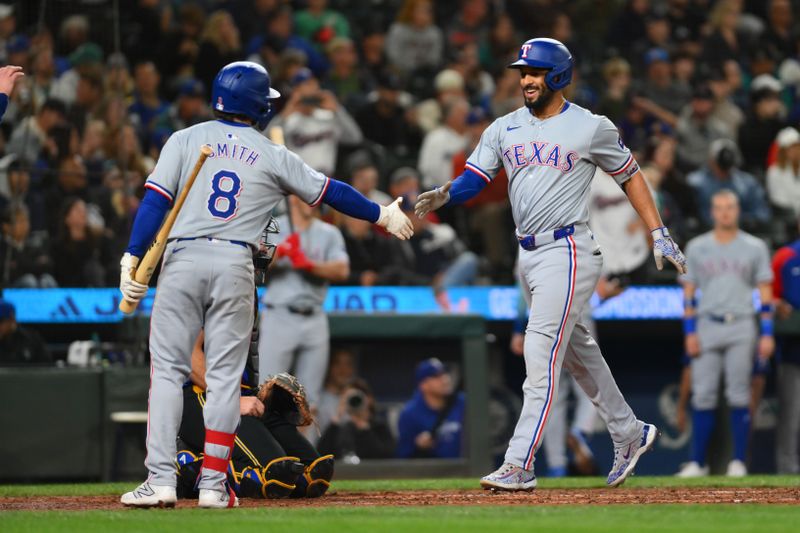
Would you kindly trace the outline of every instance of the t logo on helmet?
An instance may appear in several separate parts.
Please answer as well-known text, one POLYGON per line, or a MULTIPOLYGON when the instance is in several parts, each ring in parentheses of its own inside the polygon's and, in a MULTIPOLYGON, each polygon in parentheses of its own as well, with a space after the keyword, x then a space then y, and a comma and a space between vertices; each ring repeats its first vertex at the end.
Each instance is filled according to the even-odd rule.
POLYGON ((529 50, 532 48, 532 45, 527 43, 522 45, 521 50, 521 58, 527 58, 529 50))

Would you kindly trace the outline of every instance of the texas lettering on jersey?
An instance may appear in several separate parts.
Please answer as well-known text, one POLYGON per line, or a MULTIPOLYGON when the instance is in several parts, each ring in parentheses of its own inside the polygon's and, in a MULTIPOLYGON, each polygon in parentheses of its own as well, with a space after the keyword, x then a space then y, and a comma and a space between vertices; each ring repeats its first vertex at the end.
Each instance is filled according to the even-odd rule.
POLYGON ((575 163, 580 157, 578 153, 574 150, 566 151, 558 144, 553 144, 546 142, 531 141, 529 144, 515 144, 506 149, 502 154, 505 160, 516 169, 530 165, 534 165, 551 167, 565 172, 569 172, 573 170, 575 163))

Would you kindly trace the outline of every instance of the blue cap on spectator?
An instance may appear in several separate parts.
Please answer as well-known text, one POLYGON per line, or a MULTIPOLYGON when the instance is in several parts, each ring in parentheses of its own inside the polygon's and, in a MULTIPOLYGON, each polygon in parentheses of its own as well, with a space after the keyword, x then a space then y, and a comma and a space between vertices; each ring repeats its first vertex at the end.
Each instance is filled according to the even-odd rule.
POLYGON ((444 365, 438 358, 432 358, 422 361, 417 365, 415 373, 417 386, 426 379, 432 377, 439 376, 447 372, 444 365))
POLYGON ((489 118, 487 113, 485 109, 481 107, 473 107, 469 113, 467 117, 466 121, 468 125, 473 125, 481 123, 489 118))
POLYGON ((192 78, 185 80, 180 84, 178 92, 179 96, 187 96, 205 99, 205 89, 203 83, 198 80, 192 78))
POLYGON ((7 45, 7 52, 10 54, 14 53, 25 52, 29 50, 30 46, 30 40, 27 36, 20 34, 16 34, 8 41, 7 45))
POLYGON ((669 55, 667 51, 662 48, 652 48, 646 52, 645 57, 645 64, 648 66, 655 62, 659 61, 664 62, 669 62, 669 55))
POLYGON ((5 320, 11 318, 15 313, 15 308, 13 304, 9 301, 0 299, 0 320, 5 320))
POLYGON ((294 87, 310 79, 315 78, 311 70, 304 67, 299 69, 290 80, 290 86, 294 87))

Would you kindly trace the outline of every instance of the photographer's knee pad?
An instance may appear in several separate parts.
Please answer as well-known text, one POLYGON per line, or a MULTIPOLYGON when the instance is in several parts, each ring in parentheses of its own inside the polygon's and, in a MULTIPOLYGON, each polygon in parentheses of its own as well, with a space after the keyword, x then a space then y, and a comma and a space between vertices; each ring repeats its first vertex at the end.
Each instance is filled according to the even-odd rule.
POLYGON ((330 486, 334 473, 334 455, 326 455, 318 458, 306 467, 302 476, 307 484, 305 492, 305 496, 311 498, 315 498, 323 496, 330 486))

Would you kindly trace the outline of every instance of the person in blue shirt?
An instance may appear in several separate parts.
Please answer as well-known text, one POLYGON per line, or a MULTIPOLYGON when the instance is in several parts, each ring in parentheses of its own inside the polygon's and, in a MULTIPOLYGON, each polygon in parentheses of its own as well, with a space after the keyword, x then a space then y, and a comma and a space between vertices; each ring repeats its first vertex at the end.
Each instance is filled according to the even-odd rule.
POLYGON ((745 228, 750 228, 767 223, 770 218, 770 210, 766 197, 765 190, 752 174, 740 169, 742 159, 741 152, 733 141, 726 139, 719 139, 711 143, 709 161, 705 166, 687 175, 687 183, 695 190, 697 202, 702 219, 707 225, 712 226, 711 211, 711 199, 719 190, 728 189, 734 192, 738 198, 741 211, 740 221, 745 228))
POLYGON ((21 66, 8 65, 0 68, 0 118, 1 120, 6 111, 11 93, 17 80, 24 76, 23 69, 21 66))
POLYGON ((423 361, 416 367, 416 377, 417 389, 412 397, 405 405, 399 417, 397 458, 457 458, 461 456, 462 439, 465 404, 464 393, 454 391, 451 377, 439 359, 432 358, 423 361))

